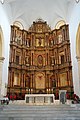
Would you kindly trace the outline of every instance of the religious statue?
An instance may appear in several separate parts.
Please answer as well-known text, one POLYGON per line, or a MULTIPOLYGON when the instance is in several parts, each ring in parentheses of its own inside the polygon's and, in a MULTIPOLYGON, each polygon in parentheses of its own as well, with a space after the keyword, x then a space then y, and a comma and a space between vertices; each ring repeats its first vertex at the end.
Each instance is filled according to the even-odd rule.
POLYGON ((15 41, 19 44, 21 44, 22 39, 21 36, 17 35, 19 36, 16 36, 15 41))
POLYGON ((29 56, 27 56, 25 60, 26 65, 30 66, 29 65, 29 56))
POLYGON ((38 66, 42 66, 43 64, 43 58, 40 54, 37 59, 38 61, 38 66))
POLYGON ((51 65, 54 65, 54 58, 55 57, 51 56, 51 65))
POLYGON ((61 43, 62 41, 62 35, 60 35, 62 34, 58 35, 58 43, 61 43))
POLYGON ((41 46, 42 42, 40 37, 38 42, 39 46, 41 46))

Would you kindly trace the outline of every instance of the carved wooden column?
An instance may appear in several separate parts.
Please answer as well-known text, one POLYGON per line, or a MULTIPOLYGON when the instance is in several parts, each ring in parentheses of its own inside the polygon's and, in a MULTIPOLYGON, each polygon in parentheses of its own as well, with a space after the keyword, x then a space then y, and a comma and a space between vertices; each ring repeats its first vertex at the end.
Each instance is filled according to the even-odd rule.
POLYGON ((71 82, 70 77, 70 71, 68 69, 67 74, 67 86, 71 85, 70 84, 70 80, 71 82))
POLYGON ((1 97, 1 93, 2 83, 2 69, 3 65, 4 57, 0 57, 0 95, 1 97))
POLYGON ((46 83, 47 93, 49 93, 49 73, 47 73, 46 76, 46 83))

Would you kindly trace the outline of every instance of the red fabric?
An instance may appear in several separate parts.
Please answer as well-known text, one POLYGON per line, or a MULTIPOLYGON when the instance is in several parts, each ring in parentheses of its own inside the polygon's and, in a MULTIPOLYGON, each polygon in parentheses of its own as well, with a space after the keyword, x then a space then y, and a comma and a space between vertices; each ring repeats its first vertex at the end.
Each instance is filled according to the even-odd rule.
POLYGON ((69 93, 66 93, 66 98, 69 99, 70 97, 69 93))
POLYGON ((14 95, 14 99, 16 99, 16 95, 14 95))
POLYGON ((10 97, 11 100, 13 98, 11 94, 10 97))

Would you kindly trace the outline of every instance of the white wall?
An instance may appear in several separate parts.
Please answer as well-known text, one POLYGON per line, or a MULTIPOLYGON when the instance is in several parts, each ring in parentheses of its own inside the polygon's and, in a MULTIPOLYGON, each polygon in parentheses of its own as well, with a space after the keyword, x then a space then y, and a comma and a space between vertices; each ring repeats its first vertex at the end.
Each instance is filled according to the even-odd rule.
POLYGON ((72 63, 73 77, 74 91, 76 94, 80 96, 80 83, 78 71, 78 63, 76 57, 76 36, 78 27, 80 20, 80 1, 77 5, 75 2, 75 5, 71 15, 69 19, 69 28, 70 36, 71 50, 72 63))
POLYGON ((3 11, 3 6, 0 2, 0 25, 2 29, 3 33, 3 38, 4 36, 3 41, 3 56, 5 59, 3 63, 2 77, 2 86, 1 91, 2 95, 3 95, 7 94, 5 92, 6 88, 5 90, 5 84, 8 80, 8 71, 9 57, 9 48, 10 34, 10 27, 8 19, 6 14, 4 10, 3 11))

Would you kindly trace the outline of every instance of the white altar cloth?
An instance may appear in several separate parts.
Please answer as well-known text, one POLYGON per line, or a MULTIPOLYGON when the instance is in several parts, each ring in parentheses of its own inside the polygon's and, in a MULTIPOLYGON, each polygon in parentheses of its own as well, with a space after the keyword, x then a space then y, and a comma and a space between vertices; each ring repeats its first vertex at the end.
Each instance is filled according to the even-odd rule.
POLYGON ((54 98, 55 100, 54 94, 26 94, 25 97, 25 102, 30 105, 31 104, 39 105, 50 104, 54 103, 54 98))

